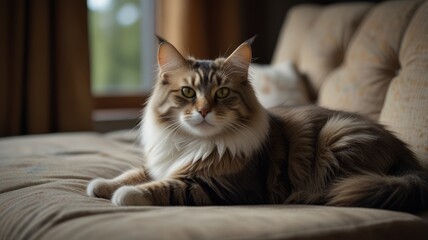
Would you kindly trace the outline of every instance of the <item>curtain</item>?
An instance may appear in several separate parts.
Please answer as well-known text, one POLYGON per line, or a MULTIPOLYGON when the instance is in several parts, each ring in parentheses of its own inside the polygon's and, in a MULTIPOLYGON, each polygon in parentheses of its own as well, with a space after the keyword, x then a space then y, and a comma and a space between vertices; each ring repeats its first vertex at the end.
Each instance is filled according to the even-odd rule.
MULTIPOLYGON (((262 0, 156 0, 156 30, 157 34, 173 44, 182 54, 186 56, 190 55, 197 58, 210 59, 229 54, 241 43, 252 36, 257 35, 257 39, 253 44, 253 58, 256 63, 267 64, 271 63, 272 57, 276 51, 278 38, 283 22, 289 9, 295 5, 304 4, 319 4, 323 5, 338 2, 353 2, 350 0, 262 0)), ((383 0, 366 0, 370 2, 379 2, 383 0)))
POLYGON ((92 99, 90 91, 89 49, 88 42, 86 0, 0 0, 0 136, 4 136, 69 131, 80 131, 91 130, 92 126, 91 114, 92 108, 92 99))
POLYGON ((218 0, 214 1, 198 0, 156 0, 156 30, 157 34, 172 44, 185 56, 191 56, 204 59, 228 55, 242 42, 246 40, 242 33, 241 22, 242 19, 241 0, 218 0))

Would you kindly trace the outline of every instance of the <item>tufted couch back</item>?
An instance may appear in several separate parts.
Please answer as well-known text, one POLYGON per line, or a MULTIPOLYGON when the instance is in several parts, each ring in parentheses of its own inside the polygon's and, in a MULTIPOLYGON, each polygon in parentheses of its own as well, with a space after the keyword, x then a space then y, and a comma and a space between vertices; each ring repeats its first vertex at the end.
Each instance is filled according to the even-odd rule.
POLYGON ((317 103, 321 106, 333 109, 355 112, 365 115, 384 124, 399 137, 410 145, 423 164, 428 167, 428 1, 404 0, 400 1, 389 1, 378 4, 366 3, 349 3, 326 6, 310 5, 301 5, 290 10, 282 29, 273 60, 274 65, 286 60, 293 60, 300 72, 307 76, 311 89, 317 96, 317 103))

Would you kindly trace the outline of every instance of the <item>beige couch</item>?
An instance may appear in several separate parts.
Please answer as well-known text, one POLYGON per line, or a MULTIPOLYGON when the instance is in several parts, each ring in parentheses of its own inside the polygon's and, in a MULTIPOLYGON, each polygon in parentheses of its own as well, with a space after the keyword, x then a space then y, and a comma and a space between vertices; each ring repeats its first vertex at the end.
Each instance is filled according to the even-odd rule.
MULTIPOLYGON (((427 213, 413 214, 373 209, 296 205, 254 206, 171 207, 115 207, 108 200, 86 197, 85 188, 89 180, 96 177, 110 178, 140 163, 142 154, 135 142, 135 131, 103 135, 94 133, 62 134, 4 138, 0 140, 0 239, 214 239, 428 239, 427 213)), ((310 5, 298 6, 290 12, 281 34, 273 63, 292 60, 309 79, 311 89, 318 97, 318 103, 326 107, 362 113, 385 124, 412 147, 424 165, 428 164, 428 1, 389 1, 378 5, 363 3, 342 4, 325 7, 310 5)))

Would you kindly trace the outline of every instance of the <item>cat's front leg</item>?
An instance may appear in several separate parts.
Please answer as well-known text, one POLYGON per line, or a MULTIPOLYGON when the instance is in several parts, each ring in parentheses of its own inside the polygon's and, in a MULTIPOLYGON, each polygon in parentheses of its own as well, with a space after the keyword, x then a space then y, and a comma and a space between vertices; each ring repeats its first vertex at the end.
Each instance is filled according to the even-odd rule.
POLYGON ((125 186, 121 187, 114 192, 112 199, 112 203, 118 206, 141 206, 154 205, 158 206, 175 205, 206 205, 213 204, 209 197, 198 183, 187 178, 183 178, 181 179, 168 179, 146 183, 134 186, 125 186))
POLYGON ((86 191, 88 196, 98 197, 107 199, 111 198, 113 193, 119 188, 123 186, 128 185, 140 184, 144 182, 148 181, 148 176, 144 170, 145 169, 132 169, 127 171, 113 179, 105 179, 101 178, 93 179, 88 185, 86 191))

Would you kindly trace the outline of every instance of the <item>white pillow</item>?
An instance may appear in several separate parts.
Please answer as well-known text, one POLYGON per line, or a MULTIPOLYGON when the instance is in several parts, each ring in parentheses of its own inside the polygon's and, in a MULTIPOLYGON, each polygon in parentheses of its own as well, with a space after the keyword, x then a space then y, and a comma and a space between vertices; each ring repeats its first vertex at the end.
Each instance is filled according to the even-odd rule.
POLYGON ((266 108, 283 105, 298 105, 310 103, 310 99, 306 88, 305 83, 300 75, 296 70, 291 61, 285 61, 274 65, 267 65, 251 64, 249 71, 251 81, 257 96, 261 104, 266 108))

